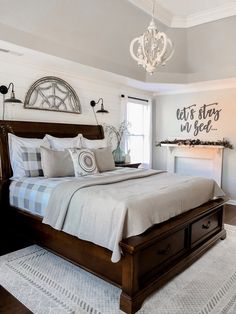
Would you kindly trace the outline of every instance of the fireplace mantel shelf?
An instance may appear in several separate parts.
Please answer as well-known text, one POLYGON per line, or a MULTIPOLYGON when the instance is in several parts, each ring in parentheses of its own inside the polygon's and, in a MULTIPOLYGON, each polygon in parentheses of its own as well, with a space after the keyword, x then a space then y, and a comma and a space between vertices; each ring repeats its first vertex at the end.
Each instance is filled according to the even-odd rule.
POLYGON ((171 147, 188 148, 207 148, 224 149, 225 147, 221 145, 184 145, 163 143, 163 144, 160 145, 163 147, 171 147))

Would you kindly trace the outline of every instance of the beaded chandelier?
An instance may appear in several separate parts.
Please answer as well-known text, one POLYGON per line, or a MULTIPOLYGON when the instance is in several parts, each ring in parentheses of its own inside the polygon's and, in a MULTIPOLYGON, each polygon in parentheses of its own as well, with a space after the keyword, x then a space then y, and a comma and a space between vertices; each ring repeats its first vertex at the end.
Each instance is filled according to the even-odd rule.
POLYGON ((143 67, 148 73, 152 74, 156 69, 160 65, 164 66, 168 60, 170 60, 174 52, 173 45, 171 41, 164 32, 159 32, 156 24, 154 20, 155 0, 153 2, 152 19, 146 31, 139 37, 133 39, 130 45, 130 53, 133 59, 137 61, 138 65, 143 67))

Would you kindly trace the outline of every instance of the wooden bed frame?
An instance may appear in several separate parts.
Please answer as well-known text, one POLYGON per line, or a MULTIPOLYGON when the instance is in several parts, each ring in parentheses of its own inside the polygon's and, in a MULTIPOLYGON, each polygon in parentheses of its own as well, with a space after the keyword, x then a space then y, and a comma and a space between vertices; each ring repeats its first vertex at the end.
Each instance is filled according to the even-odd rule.
POLYGON ((220 239, 224 239, 226 235, 223 222, 224 216, 224 205, 227 199, 223 198, 209 202, 165 222, 154 226, 141 235, 128 238, 121 241, 120 245, 123 252, 122 259, 117 263, 111 263, 111 251, 89 242, 84 241, 60 231, 55 230, 49 226, 42 223, 40 218, 12 207, 9 204, 9 185, 12 172, 9 160, 7 133, 12 131, 16 136, 42 138, 47 133, 59 137, 72 137, 80 133, 90 139, 100 139, 104 137, 102 127, 94 125, 82 125, 11 121, 0 121, 0 149, 2 176, 0 187, 0 194, 1 208, 4 204, 4 210, 10 216, 11 224, 15 221, 15 226, 20 231, 24 230, 25 235, 36 243, 73 262, 83 268, 121 288, 120 307, 124 312, 131 314, 140 309, 145 298, 190 265, 220 239))

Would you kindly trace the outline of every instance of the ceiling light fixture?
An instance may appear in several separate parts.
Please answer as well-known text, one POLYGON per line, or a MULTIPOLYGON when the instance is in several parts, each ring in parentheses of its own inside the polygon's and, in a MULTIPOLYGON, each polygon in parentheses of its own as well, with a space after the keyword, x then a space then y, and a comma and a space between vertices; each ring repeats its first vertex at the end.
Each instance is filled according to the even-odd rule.
POLYGON ((165 66, 166 62, 170 60, 174 52, 173 45, 171 41, 164 32, 158 31, 157 26, 154 20, 155 4, 157 0, 153 0, 153 4, 152 17, 151 21, 146 31, 139 37, 133 39, 130 45, 130 53, 133 59, 137 61, 138 65, 143 67, 148 73, 152 74, 156 69, 160 65, 165 66))

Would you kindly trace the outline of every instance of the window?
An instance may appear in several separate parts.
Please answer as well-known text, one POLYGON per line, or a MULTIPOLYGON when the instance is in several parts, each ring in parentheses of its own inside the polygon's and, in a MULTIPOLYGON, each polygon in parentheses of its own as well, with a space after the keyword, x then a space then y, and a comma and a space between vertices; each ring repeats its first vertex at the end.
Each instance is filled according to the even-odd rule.
POLYGON ((137 162, 141 162, 144 167, 151 167, 151 142, 152 144, 151 135, 151 106, 149 102, 139 101, 129 101, 129 98, 126 104, 126 119, 129 124, 129 133, 130 133, 127 137, 127 149, 130 153, 131 161, 133 163, 137 162))

